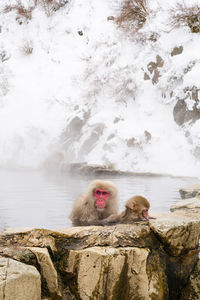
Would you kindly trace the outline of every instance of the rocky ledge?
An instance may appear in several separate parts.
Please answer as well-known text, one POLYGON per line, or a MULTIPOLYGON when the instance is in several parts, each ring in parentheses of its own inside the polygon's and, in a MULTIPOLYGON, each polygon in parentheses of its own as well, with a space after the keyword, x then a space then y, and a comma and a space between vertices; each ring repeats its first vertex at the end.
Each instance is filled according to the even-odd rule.
POLYGON ((157 300, 165 299, 182 300, 199 299, 200 288, 199 284, 200 280, 200 264, 198 256, 199 250, 200 220, 200 210, 198 206, 193 213, 186 213, 184 208, 173 208, 173 212, 156 215, 157 219, 152 220, 148 223, 137 223, 130 225, 121 225, 102 227, 97 226, 68 228, 58 230, 36 229, 13 229, 6 230, 0 234, 0 300, 14 299, 19 300, 55 300, 59 299, 68 300, 76 300, 80 299, 87 300, 103 299, 114 300, 122 299, 127 300, 148 299, 157 300))

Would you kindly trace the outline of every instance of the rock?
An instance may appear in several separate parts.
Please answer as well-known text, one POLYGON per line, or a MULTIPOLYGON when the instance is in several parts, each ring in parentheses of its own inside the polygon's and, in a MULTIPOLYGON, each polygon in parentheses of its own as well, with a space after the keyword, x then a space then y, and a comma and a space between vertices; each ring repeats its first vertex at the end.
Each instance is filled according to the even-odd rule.
POLYGON ((189 278, 189 280, 187 284, 184 288, 181 295, 180 300, 199 300, 200 298, 200 260, 199 260, 191 274, 189 278))
POLYGON ((198 195, 200 195, 200 184, 197 184, 193 185, 187 188, 183 188, 179 190, 179 192, 181 196, 182 199, 192 198, 198 195))
MULTIPOLYGON (((68 150, 67 151, 68 160, 72 158, 74 158, 74 147, 73 149, 74 142, 79 141, 79 140, 82 135, 82 131, 88 120, 90 116, 90 111, 84 111, 86 112, 82 112, 82 117, 75 116, 68 124, 65 131, 63 133, 61 137, 61 140, 64 140, 64 149, 68 150)), ((75 111, 76 109, 78 110, 80 108, 76 107, 75 106, 75 111)))
POLYGON ((34 253, 37 258, 38 263, 40 266, 41 270, 41 274, 46 282, 49 293, 53 298, 54 299, 58 299, 56 298, 62 297, 61 291, 58 282, 58 275, 56 270, 53 264, 48 251, 46 248, 30 247, 29 250, 34 253))
POLYGON ((149 142, 152 138, 152 137, 151 133, 146 130, 145 129, 144 133, 146 141, 149 142))
POLYGON ((80 36, 83 36, 83 31, 81 30, 79 30, 78 33, 80 36))
POLYGON ((65 133, 66 138, 67 138, 71 137, 70 138, 74 137, 75 140, 79 138, 80 137, 82 128, 85 124, 87 120, 87 117, 86 120, 82 119, 77 116, 73 118, 68 125, 65 133))
POLYGON ((158 247, 158 242, 155 237, 148 224, 140 222, 140 223, 111 226, 102 227, 100 226, 91 226, 75 227, 56 230, 55 231, 43 229, 35 229, 28 231, 20 231, 13 230, 5 231, 0 234, 0 246, 3 247, 19 246, 24 247, 37 247, 48 248, 54 253, 59 253, 68 250, 74 249, 74 250, 97 246, 128 247, 126 246, 145 247, 158 247))
POLYGON ((152 61, 148 63, 147 67, 148 71, 152 74, 157 68, 157 64, 154 62, 152 61))
POLYGON ((183 200, 181 200, 176 203, 170 207, 170 211, 172 211, 172 212, 176 210, 184 209, 186 210, 191 209, 195 209, 197 213, 197 210, 199 210, 199 217, 200 215, 200 195, 198 196, 196 196, 196 197, 183 200))
POLYGON ((187 23, 192 33, 199 33, 200 31, 200 19, 198 14, 192 13, 194 14, 189 15, 187 18, 187 23))
POLYGON ((14 246, 29 247, 44 247, 50 249, 53 253, 56 251, 55 240, 51 235, 52 231, 51 230, 43 229, 38 229, 16 228, 9 228, 11 229, 7 229, 0 233, 0 247, 14 246))
POLYGON ((134 137, 132 138, 131 138, 127 140, 126 141, 127 146, 130 147, 134 147, 137 143, 136 139, 134 137))
POLYGON ((200 232, 200 219, 195 219, 192 217, 178 214, 175 212, 173 213, 157 214, 157 220, 152 220, 148 223, 144 222, 140 222, 132 224, 128 224, 100 227, 102 226, 93 226, 77 227, 55 230, 36 229, 25 232, 11 232, 7 233, 4 231, 0 236, 0 243, 1 247, 7 247, 13 245, 32 247, 41 247, 51 249, 52 253, 57 253, 72 249, 74 250, 83 249, 96 246, 127 247, 131 247, 132 246, 142 248, 146 247, 155 249, 159 246, 160 240, 164 245, 166 250, 173 256, 178 256, 198 247, 198 239, 200 232))
POLYGON ((149 75, 146 71, 144 74, 144 80, 149 80, 151 77, 153 85, 154 84, 157 84, 159 80, 160 76, 161 77, 160 73, 159 68, 162 68, 164 64, 164 61, 160 55, 156 55, 156 62, 150 61, 152 62, 149 62, 147 66, 147 70, 149 71, 149 75), (151 75, 152 73, 152 77, 151 75))
POLYGON ((155 69, 154 72, 154 74, 152 78, 152 82, 154 85, 158 83, 160 77, 161 77, 160 73, 158 69, 155 69))
POLYGON ((179 99, 175 105, 173 110, 173 114, 175 122, 180 126, 181 126, 190 121, 191 123, 195 123, 199 118, 200 120, 200 114, 198 94, 199 90, 196 86, 191 87, 185 89, 184 91, 185 95, 183 99, 179 99), (190 102, 192 99, 194 103, 192 108, 188 108, 187 102, 187 98, 190 102))
POLYGON ((94 226, 76 227, 63 229, 53 233, 54 237, 58 240, 56 243, 61 252, 66 251, 66 249, 77 249, 75 250, 84 249, 90 247, 99 246, 126 247, 131 246, 143 248, 146 247, 158 247, 158 242, 155 238, 153 233, 148 225, 144 223, 134 223, 136 224, 121 225, 101 227, 99 226, 94 226))
POLYGON ((117 175, 121 174, 121 172, 112 168, 109 166, 100 165, 94 164, 89 165, 85 164, 81 164, 79 168, 77 165, 77 168, 70 168, 70 171, 71 169, 73 173, 76 173, 84 175, 90 175, 107 174, 112 174, 117 175))
POLYGON ((11 259, 3 257, 0 257, 0 300, 41 300, 41 286, 40 275, 36 268, 32 266, 26 265, 20 262, 15 261, 11 259))
POLYGON ((197 263, 199 250, 195 249, 190 251, 186 254, 178 257, 168 256, 166 258, 166 271, 168 280, 169 292, 169 298, 167 299, 176 299, 180 300, 180 296, 183 289, 186 285, 188 281, 188 279, 194 268, 196 264, 197 263))
POLYGON ((115 17, 113 16, 108 16, 107 19, 107 21, 114 21, 115 19, 115 17))
POLYGON ((144 73, 144 80, 150 80, 151 79, 149 75, 145 72, 144 73))
POLYGON ((181 214, 179 209, 177 212, 154 215, 158 218, 149 222, 140 222, 132 224, 124 224, 112 226, 91 226, 67 228, 57 230, 31 229, 6 230, 0 234, 0 250, 1 255, 13 257, 26 263, 36 265, 41 274, 42 286, 42 297, 51 300, 67 299, 71 300, 82 299, 98 300, 107 299, 115 300, 119 299, 130 300, 144 299, 153 300, 165 300, 169 299, 178 300, 183 289, 198 259, 200 226, 200 218, 181 214))
POLYGON ((174 47, 174 48, 171 53, 171 56, 175 56, 181 54, 183 51, 183 46, 178 46, 180 47, 174 47))
POLYGON ((12 258, 18 261, 31 265, 37 266, 37 261, 36 257, 30 250, 25 247, 14 246, 11 246, 7 247, 0 247, 0 256, 4 256, 10 258, 12 258))
POLYGON ((153 231, 164 246, 167 253, 173 256, 179 256, 189 251, 198 247, 199 236, 200 234, 200 219, 193 219, 193 217, 188 217, 184 215, 178 215, 175 213, 164 214, 160 216, 155 220, 150 220, 150 226, 153 231))
POLYGON ((162 66, 163 68, 164 62, 164 61, 160 55, 156 55, 156 63, 157 67, 161 68, 162 66))
POLYGON ((151 250, 147 260, 146 270, 148 278, 149 284, 149 299, 154 300, 163 299, 161 300, 168 299, 169 299, 169 291, 168 280, 166 272, 166 258, 163 252, 159 251, 151 250))
POLYGON ((149 300, 148 281, 148 277, 146 271, 147 258, 149 253, 149 249, 127 248, 117 248, 117 249, 109 247, 104 248, 98 247, 92 247, 92 248, 81 250, 71 250, 65 261, 62 261, 62 271, 68 276, 73 275, 73 278, 70 283, 70 289, 76 289, 75 293, 77 297, 83 300, 95 299, 105 299, 109 300, 114 299, 140 299, 149 300))
POLYGON ((111 139, 115 138, 116 135, 113 133, 114 134, 110 134, 107 139, 107 141, 111 140, 111 139))

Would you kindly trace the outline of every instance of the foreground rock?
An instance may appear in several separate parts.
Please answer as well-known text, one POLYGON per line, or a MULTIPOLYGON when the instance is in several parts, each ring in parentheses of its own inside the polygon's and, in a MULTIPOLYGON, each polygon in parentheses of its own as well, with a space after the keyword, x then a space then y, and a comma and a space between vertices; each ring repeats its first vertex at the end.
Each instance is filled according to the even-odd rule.
MULTIPOLYGON (((97 226, 68 228, 54 231, 42 229, 8 230, 1 233, 0 238, 0 254, 6 259, 11 258, 29 265, 39 271, 42 284, 42 299, 54 300, 61 299, 68 300, 72 299, 95 300, 107 299, 112 300, 122 299, 126 300, 149 299, 153 300, 180 299, 183 289, 187 284, 193 287, 192 280, 192 273, 198 261, 198 252, 200 228, 200 218, 191 218, 183 214, 174 212, 160 215, 149 223, 137 223, 130 225, 121 225, 102 227, 97 226)), ((29 300, 38 299, 34 296, 29 296, 29 300)), ((190 293, 188 288, 188 298, 190 293)))
POLYGON ((146 270, 147 258, 150 250, 145 249, 140 249, 132 247, 117 248, 117 249, 110 247, 90 247, 92 248, 81 250, 71 250, 69 256, 62 261, 62 272, 67 276, 76 274, 76 280, 77 284, 76 289, 76 294, 82 299, 101 299, 100 294, 105 299, 118 299, 120 295, 127 295, 127 299, 138 299, 142 297, 142 299, 149 299, 148 284, 148 278, 146 270))
POLYGON ((198 262, 191 274, 189 278, 188 284, 185 287, 182 292, 182 295, 180 300, 199 300, 200 298, 200 261, 198 261, 198 262))
POLYGON ((3 300, 41 300, 41 286, 40 275, 36 268, 32 266, 26 265, 20 262, 4 257, 0 257, 0 299, 3 300))

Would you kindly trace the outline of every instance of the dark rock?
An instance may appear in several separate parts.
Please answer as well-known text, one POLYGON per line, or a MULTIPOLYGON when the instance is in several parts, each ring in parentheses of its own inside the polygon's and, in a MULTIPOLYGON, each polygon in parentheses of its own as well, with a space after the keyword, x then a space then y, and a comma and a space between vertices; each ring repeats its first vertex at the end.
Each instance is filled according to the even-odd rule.
POLYGON ((108 16, 107 19, 109 21, 114 21, 115 19, 115 17, 113 16, 108 16))
POLYGON ((164 62, 164 61, 160 55, 156 55, 156 63, 157 67, 161 68, 162 66, 163 68, 164 62))
POLYGON ((190 89, 185 89, 186 97, 183 99, 178 100, 175 106, 174 107, 173 114, 175 122, 180 126, 184 125, 186 122, 190 122, 189 121, 193 123, 200 119, 200 110, 198 107, 199 101, 198 96, 198 92, 199 90, 195 86, 190 89), (190 97, 193 101, 194 99, 194 105, 192 110, 189 110, 185 101, 185 100, 190 97))
POLYGON ((194 196, 200 195, 200 184, 194 184, 196 185, 188 186, 190 187, 180 189, 179 192, 181 196, 182 199, 186 199, 196 197, 194 196))
POLYGON ((150 80, 150 77, 145 71, 144 76, 144 80, 150 80))
POLYGON ((175 56, 181 54, 183 51, 183 46, 178 46, 180 47, 176 47, 172 50, 171 55, 171 56, 175 56))
POLYGON ((187 21, 187 23, 189 27, 190 28, 192 33, 199 33, 200 31, 200 21, 199 16, 194 14, 195 15, 188 16, 187 21))

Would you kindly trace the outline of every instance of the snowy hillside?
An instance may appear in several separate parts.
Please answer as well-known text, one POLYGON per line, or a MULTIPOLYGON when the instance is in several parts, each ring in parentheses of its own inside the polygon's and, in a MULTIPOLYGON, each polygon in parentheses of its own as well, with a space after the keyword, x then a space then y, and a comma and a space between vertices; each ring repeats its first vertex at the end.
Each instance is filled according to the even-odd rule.
POLYGON ((45 0, 31 1, 3 0, 0 5, 0 166, 37 167, 50 154, 58 149, 64 149, 68 158, 72 163, 82 161, 107 165, 111 164, 117 169, 132 171, 152 172, 199 176, 200 160, 200 105, 198 92, 200 88, 200 1, 176 1, 148 0, 144 8, 139 7, 138 18, 134 15, 135 1, 115 0, 45 0))

